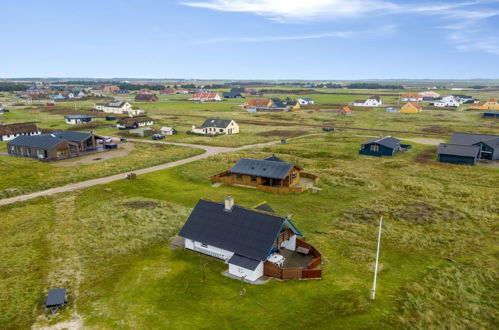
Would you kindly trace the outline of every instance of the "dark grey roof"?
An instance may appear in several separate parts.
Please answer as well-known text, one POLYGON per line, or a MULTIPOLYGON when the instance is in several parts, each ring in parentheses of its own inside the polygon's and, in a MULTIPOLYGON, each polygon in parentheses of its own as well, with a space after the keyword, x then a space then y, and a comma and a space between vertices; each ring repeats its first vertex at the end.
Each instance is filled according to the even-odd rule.
POLYGON ((289 163, 276 161, 264 160, 257 160, 253 159, 241 158, 230 170, 231 173, 241 174, 264 177, 278 179, 284 179, 295 165, 289 163))
POLYGON ((451 144, 470 145, 476 144, 481 142, 485 143, 493 148, 499 146, 499 135, 472 134, 470 133, 454 133, 452 137, 450 142, 451 144))
POLYGON ((94 134, 90 133, 87 133, 71 131, 57 131, 51 134, 54 135, 59 138, 62 139, 68 140, 72 142, 81 142, 86 140, 94 134))
POLYGON ((47 307, 56 306, 62 305, 66 303, 66 289, 60 288, 58 289, 53 289, 49 290, 45 303, 46 308, 47 307))
POLYGON ((124 125, 128 127, 132 127, 135 124, 151 122, 155 122, 154 121, 152 118, 145 116, 139 116, 135 117, 126 117, 122 118, 117 122, 121 125, 124 125))
POLYGON ((54 135, 48 134, 44 134, 42 135, 31 136, 23 135, 19 136, 8 142, 8 145, 20 146, 36 148, 49 149, 62 142, 62 140, 54 135))
POLYGON ((276 154, 272 154, 272 156, 267 157, 262 160, 276 161, 283 162, 283 160, 282 160, 276 156, 274 155, 276 154))
POLYGON ((255 270, 260 262, 261 261, 249 258, 236 254, 235 254, 229 259, 228 263, 231 264, 250 270, 255 270))
POLYGON ((179 236, 230 251, 245 257, 261 261, 266 260, 267 256, 275 241, 286 219, 235 205, 230 212, 224 210, 224 203, 220 203, 202 200, 199 200, 183 227, 180 231, 179 236))
POLYGON ((226 98, 235 98, 239 97, 242 98, 242 94, 238 92, 223 92, 223 97, 226 98))
POLYGON ((110 101, 112 102, 104 103, 98 103, 98 104, 104 105, 108 107, 113 107, 120 108, 122 107, 127 103, 123 101, 110 101))
POLYGON ((92 133, 86 133, 70 131, 58 131, 50 134, 36 135, 30 136, 24 135, 19 136, 12 140, 7 143, 10 145, 14 145, 30 147, 37 148, 49 149, 53 147, 59 143, 65 140, 72 142, 80 142, 84 141, 93 135, 92 133))
POLYGON ((470 157, 476 158, 478 156, 480 149, 480 147, 476 146, 460 145, 454 144, 449 144, 441 143, 439 146, 438 150, 438 154, 451 155, 455 156, 470 157))
POLYGON ((85 115, 68 115, 64 116, 64 118, 69 119, 88 119, 95 118, 95 116, 85 115))
POLYGON ((201 128, 204 127, 208 127, 225 128, 230 124, 232 120, 230 119, 213 118, 209 118, 202 124, 201 128))
POLYGON ((400 145, 400 140, 389 136, 381 138, 374 138, 366 142, 362 143, 362 145, 377 144, 393 149, 400 145))
POLYGON ((272 105, 270 106, 273 108, 288 108, 289 106, 285 103, 281 101, 273 101, 272 105))
POLYGON ((267 203, 263 203, 254 208, 259 210, 271 213, 275 213, 275 212, 267 203))

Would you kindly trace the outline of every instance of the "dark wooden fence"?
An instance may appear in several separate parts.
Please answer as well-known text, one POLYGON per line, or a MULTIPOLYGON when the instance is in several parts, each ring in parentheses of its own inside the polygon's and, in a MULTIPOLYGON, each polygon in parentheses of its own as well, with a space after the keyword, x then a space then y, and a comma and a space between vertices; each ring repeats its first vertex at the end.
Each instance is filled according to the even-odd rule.
POLYGON ((321 256, 320 252, 311 245, 297 238, 296 242, 296 246, 305 248, 309 250, 309 255, 313 255, 315 258, 308 264, 306 268, 282 268, 268 261, 264 263, 264 275, 281 279, 318 279, 322 278, 322 269, 312 269, 318 266, 321 262, 321 256))

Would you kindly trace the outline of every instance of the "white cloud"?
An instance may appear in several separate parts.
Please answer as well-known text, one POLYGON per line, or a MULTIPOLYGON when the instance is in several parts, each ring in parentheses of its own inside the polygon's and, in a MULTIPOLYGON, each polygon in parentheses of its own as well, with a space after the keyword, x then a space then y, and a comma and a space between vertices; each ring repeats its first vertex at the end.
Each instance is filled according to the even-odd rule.
POLYGON ((331 19, 356 16, 362 14, 372 11, 381 11, 393 5, 391 3, 375 0, 352 0, 348 1, 342 0, 253 0, 212 0, 208 1, 186 2, 185 4, 192 7, 206 8, 219 11, 252 13, 278 20, 288 21, 293 20, 308 20, 318 18, 327 18, 331 19))
POLYGON ((373 0, 264 0, 205 0, 201 1, 190 1, 184 2, 184 5, 193 7, 204 8, 218 11, 250 13, 270 18, 282 22, 307 21, 321 19, 334 20, 344 18, 353 18, 368 14, 385 15, 399 13, 430 13, 443 12, 480 3, 480 1, 449 3, 437 3, 431 2, 427 3, 399 4, 393 1, 373 0))
MULTIPOLYGON (((419 2, 409 3, 393 0, 259 0, 185 0, 183 4, 188 6, 228 12, 250 13, 283 23, 299 23, 331 20, 336 21, 347 19, 350 26, 358 22, 366 23, 365 17, 411 14, 436 17, 441 23, 446 25, 439 27, 448 30, 447 38, 457 49, 465 51, 478 50, 493 54, 498 54, 499 41, 491 29, 486 27, 487 20, 499 16, 499 11, 495 5, 499 3, 499 0, 482 0, 455 2, 447 2, 443 0, 436 2, 429 0, 425 3, 419 2)), ((360 33, 352 31, 346 32, 321 33, 305 35, 286 36, 222 38, 208 40, 208 42, 227 42, 231 41, 248 42, 329 38, 351 36, 360 33)))
POLYGON ((329 32, 312 34, 298 35, 274 36, 259 36, 255 37, 251 36, 245 37, 229 37, 201 39, 194 42, 194 43, 199 44, 224 43, 225 42, 250 42, 250 43, 278 41, 297 40, 317 39, 332 38, 348 38, 360 36, 386 36, 394 33, 396 29, 396 25, 387 25, 377 29, 366 31, 347 31, 329 32))

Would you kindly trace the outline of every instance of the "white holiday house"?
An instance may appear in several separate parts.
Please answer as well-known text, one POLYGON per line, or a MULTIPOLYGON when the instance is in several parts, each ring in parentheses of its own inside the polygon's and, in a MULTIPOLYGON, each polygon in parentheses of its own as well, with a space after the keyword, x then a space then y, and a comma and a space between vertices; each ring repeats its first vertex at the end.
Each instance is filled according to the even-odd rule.
POLYGON ((136 129, 140 127, 150 126, 154 124, 154 120, 146 116, 138 116, 136 117, 128 117, 120 119, 117 123, 117 128, 120 129, 136 129))
POLYGON ((285 261, 283 256, 277 252, 281 249, 292 251, 301 251, 297 244, 297 236, 302 236, 288 217, 280 217, 268 212, 250 209, 235 205, 232 197, 227 197, 224 203, 201 200, 200 199, 178 235, 183 238, 185 248, 223 260, 228 266, 228 273, 233 276, 254 282, 264 275, 264 264, 268 261, 280 266, 284 265, 285 261))
POLYGON ((365 100, 358 100, 352 103, 353 106, 368 107, 377 107, 382 106, 382 101, 380 97, 376 95, 374 96, 372 96, 368 99, 364 101, 365 100))
POLYGON ((460 100, 453 95, 448 95, 450 96, 446 96, 439 100, 437 100, 433 102, 433 106, 438 107, 459 107, 461 104, 460 100))
POLYGON ((66 115, 68 116, 64 116, 66 124, 74 125, 88 123, 92 122, 95 117, 96 116, 82 115, 66 115))
POLYGON ((113 102, 103 103, 97 103, 94 105, 94 109, 100 111, 102 111, 106 113, 123 114, 127 114, 132 115, 134 116, 139 115, 144 113, 144 110, 138 109, 134 109, 131 105, 130 103, 122 101, 111 101, 113 102))
POLYGON ((161 127, 160 131, 162 135, 171 135, 175 134, 176 131, 175 130, 173 127, 169 127, 163 126, 165 127, 161 127))
POLYGON ((311 98, 300 98, 296 101, 301 105, 311 105, 315 103, 313 99, 311 98))
POLYGON ((4 125, 0 125, 0 141, 9 141, 19 136, 24 135, 30 136, 35 135, 40 135, 41 133, 38 127, 35 123, 18 123, 16 124, 4 125))
POLYGON ((193 125, 190 133, 205 135, 226 135, 235 134, 239 133, 239 126, 234 120, 228 119, 213 118, 209 118, 201 126, 197 127, 193 125))

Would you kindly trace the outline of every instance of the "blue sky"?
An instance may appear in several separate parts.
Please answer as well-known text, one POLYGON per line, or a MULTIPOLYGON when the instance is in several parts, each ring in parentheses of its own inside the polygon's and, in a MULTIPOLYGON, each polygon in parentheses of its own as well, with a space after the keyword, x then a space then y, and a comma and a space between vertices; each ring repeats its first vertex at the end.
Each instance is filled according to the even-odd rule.
POLYGON ((334 0, 144 0, 68 1, 0 0, 0 77, 131 77, 221 79, 315 79, 319 80, 424 78, 437 79, 499 78, 499 0, 468 1, 334 0))

